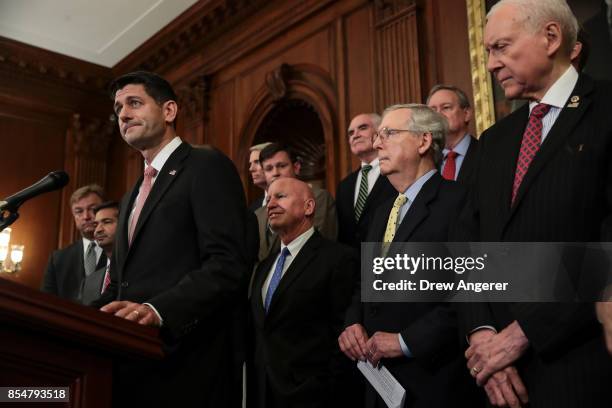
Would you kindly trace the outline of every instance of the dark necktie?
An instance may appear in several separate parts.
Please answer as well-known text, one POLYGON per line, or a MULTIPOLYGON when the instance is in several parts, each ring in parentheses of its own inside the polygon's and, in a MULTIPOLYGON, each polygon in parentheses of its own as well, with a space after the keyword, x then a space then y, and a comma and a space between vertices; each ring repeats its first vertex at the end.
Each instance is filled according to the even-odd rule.
POLYGON ((157 175, 157 170, 151 166, 147 166, 144 172, 144 177, 136 203, 131 221, 129 226, 128 235, 130 246, 132 241, 136 226, 141 212, 145 202, 151 190, 152 186, 152 182, 153 178, 157 175))
POLYGON ((368 195, 369 184, 368 183, 368 174, 372 167, 372 166, 368 164, 363 166, 361 170, 361 180, 357 200, 355 206, 354 212, 356 221, 359 221, 361 215, 365 206, 368 195))
POLYGON ((552 106, 540 103, 534 107, 530 115, 528 123, 524 132, 519 153, 512 190, 511 205, 513 205, 519 188, 526 173, 532 161, 540 147, 543 127, 542 118, 547 114, 552 106))
POLYGON ((95 250, 96 244, 94 241, 90 241, 87 250, 84 262, 85 276, 90 276, 94 272, 96 268, 96 254, 95 250))
POLYGON ((447 154, 444 167, 442 173, 443 178, 454 181, 456 172, 456 157, 459 155, 451 149, 447 154))
POLYGON ((264 306, 266 313, 267 313, 274 293, 278 286, 280 282, 284 265, 286 258, 290 253, 287 246, 281 252, 281 253, 272 276, 270 282, 265 298, 264 306))

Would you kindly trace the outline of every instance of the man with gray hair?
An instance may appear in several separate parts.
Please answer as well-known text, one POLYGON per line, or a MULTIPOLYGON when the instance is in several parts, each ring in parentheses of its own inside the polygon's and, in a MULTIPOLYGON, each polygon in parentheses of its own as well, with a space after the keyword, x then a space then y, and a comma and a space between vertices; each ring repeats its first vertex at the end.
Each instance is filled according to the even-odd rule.
MULTIPOLYGON (((455 406, 460 400, 461 406, 479 407, 475 394, 477 390, 463 366, 463 360, 457 339, 458 332, 454 313, 449 304, 432 302, 428 303, 361 303, 360 289, 355 292, 345 320, 345 329, 338 339, 341 351, 352 360, 368 360, 375 366, 381 361, 406 390, 406 406, 430 408, 455 406)), ((450 227, 467 194, 462 184, 446 181, 435 169, 441 158, 447 124, 445 119, 425 105, 409 104, 391 106, 385 110, 374 144, 378 152, 381 173, 387 177, 394 188, 396 197, 384 202, 375 213, 367 238, 367 242, 382 242, 388 244, 399 242, 447 242, 450 227)), ((366 388, 365 408, 381 408, 386 406, 372 386, 366 388)), ((387 257, 396 255, 392 246, 387 257)))
POLYGON ((253 212, 265 205, 267 193, 267 184, 264 172, 259 159, 260 153, 264 148, 271 144, 270 142, 264 142, 250 147, 249 162, 249 170, 254 185, 264 190, 264 195, 260 198, 257 199, 249 206, 249 210, 253 211, 253 212))
POLYGON ((75 225, 80 235, 76 241, 64 249, 54 251, 51 255, 44 276, 41 290, 76 302, 87 303, 87 299, 83 297, 83 285, 86 279, 100 269, 106 266, 107 260, 102 248, 94 241, 95 223, 94 209, 104 201, 104 192, 101 186, 94 183, 81 187, 74 191, 69 202, 75 225))
POLYGON ((339 183, 336 192, 336 204, 338 219, 338 241, 360 250, 360 243, 366 239, 369 226, 373 215, 377 207, 383 202, 394 195, 394 190, 386 177, 380 177, 380 168, 377 151, 373 148, 373 140, 381 121, 380 115, 374 113, 364 113, 354 117, 350 123, 347 133, 349 146, 352 154, 359 158, 361 163, 359 169, 351 173, 339 183))
POLYGON ((445 179, 463 182, 468 182, 476 163, 478 140, 468 133, 469 125, 472 115, 470 103, 465 93, 460 89, 454 86, 438 84, 431 89, 427 100, 427 105, 447 119, 449 127, 443 152, 443 161, 440 167, 441 173, 445 179))
MULTIPOLYGON (((570 62, 578 30, 576 19, 565 0, 502 0, 493 7, 487 17, 484 39, 488 55, 488 70, 495 76, 508 99, 526 99, 528 103, 484 132, 480 140, 480 159, 476 170, 470 203, 464 213, 466 235, 454 239, 493 242, 586 242, 609 241, 612 235, 612 125, 609 100, 612 90, 611 82, 595 81, 585 74, 579 74, 570 62)), ((491 403, 498 406, 519 406, 528 402, 534 407, 612 406, 612 394, 608 391, 612 380, 612 361, 607 354, 593 303, 499 303, 467 304, 462 315, 464 333, 469 336, 470 348, 466 351, 467 367, 479 385, 484 386, 491 403)))

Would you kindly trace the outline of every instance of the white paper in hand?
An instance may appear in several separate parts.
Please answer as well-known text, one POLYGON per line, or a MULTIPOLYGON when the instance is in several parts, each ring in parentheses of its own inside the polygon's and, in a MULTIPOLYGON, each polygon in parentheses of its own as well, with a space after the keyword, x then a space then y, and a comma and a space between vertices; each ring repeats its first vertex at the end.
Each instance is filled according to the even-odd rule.
POLYGON ((404 406, 406 391, 390 372, 383 366, 376 368, 368 361, 358 361, 357 367, 378 393, 387 405, 390 408, 401 408, 404 406))

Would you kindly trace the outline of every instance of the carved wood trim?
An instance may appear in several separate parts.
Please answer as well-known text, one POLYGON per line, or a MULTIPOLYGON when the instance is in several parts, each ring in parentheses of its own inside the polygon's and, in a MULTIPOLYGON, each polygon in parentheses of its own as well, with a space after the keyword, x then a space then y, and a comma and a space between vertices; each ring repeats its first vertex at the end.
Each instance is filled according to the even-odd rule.
POLYGON ((412 101, 420 101, 422 97, 419 49, 419 40, 417 32, 417 7, 413 1, 393 0, 395 1, 377 1, 375 12, 377 22, 375 26, 375 41, 377 68, 377 83, 379 87, 377 107, 381 112, 386 106, 399 103, 406 103, 412 101))
POLYGON ((107 85, 111 78, 111 69, 29 45, 0 36, 0 69, 12 72, 16 72, 28 78, 57 83, 63 86, 84 90, 90 93, 104 94, 107 85))
MULTIPOLYGON (((336 90, 329 74, 318 67, 307 64, 299 64, 293 65, 283 64, 286 68, 279 67, 267 75, 284 70, 286 76, 286 92, 284 98, 302 100, 313 106, 319 117, 323 130, 326 152, 326 184, 331 193, 335 191, 337 167, 337 157, 336 146, 338 146, 337 138, 339 133, 336 116, 338 112, 336 90)), ((245 115, 247 119, 238 134, 237 163, 244 163, 248 162, 249 149, 259 128, 266 116, 275 106, 278 101, 277 94, 273 93, 268 85, 264 83, 250 103, 245 115)), ((242 179, 249 180, 245 166, 239 166, 242 179)))

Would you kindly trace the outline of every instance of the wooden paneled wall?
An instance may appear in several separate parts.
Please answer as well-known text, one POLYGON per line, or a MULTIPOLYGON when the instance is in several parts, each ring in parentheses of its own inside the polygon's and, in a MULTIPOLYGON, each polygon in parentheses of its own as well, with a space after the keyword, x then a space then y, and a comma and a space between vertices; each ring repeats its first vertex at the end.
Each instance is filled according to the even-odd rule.
POLYGON ((97 182, 105 186, 111 198, 119 199, 138 177, 142 169, 142 156, 125 146, 110 118, 112 104, 105 93, 105 86, 112 77, 138 69, 155 71, 164 76, 175 86, 179 99, 178 133, 193 144, 212 144, 228 154, 236 164, 246 187, 250 180, 247 169, 248 150, 263 119, 284 98, 298 98, 313 106, 321 122, 326 146, 326 185, 333 192, 337 184, 357 163, 350 153, 345 134, 350 118, 361 112, 380 111, 390 103, 422 102, 431 86, 441 82, 458 85, 471 94, 466 8, 464 0, 237 0, 210 0, 197 3, 113 68, 105 68, 0 38, 0 136, 6 157, 1 162, 0 198, 33 183, 51 170, 63 168, 71 174, 71 184, 61 193, 52 193, 33 200, 22 207, 21 218, 15 225, 14 241, 26 244, 26 259, 22 273, 11 278, 38 287, 50 250, 69 244, 76 237, 68 205, 68 197, 76 187, 89 182, 97 182))

